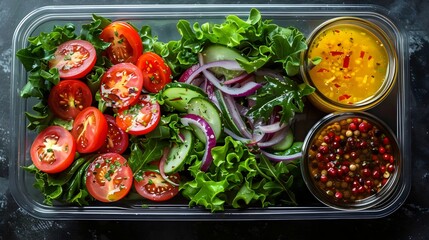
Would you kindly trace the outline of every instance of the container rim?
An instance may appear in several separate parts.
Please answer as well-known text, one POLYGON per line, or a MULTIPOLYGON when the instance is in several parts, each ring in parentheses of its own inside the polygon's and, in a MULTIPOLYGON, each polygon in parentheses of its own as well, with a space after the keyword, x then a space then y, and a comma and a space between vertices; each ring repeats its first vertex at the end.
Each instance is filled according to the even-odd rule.
MULTIPOLYGON (((388 201, 384 206, 351 213, 337 210, 322 206, 302 207, 270 207, 265 209, 227 210, 226 212, 213 214, 207 211, 196 208, 190 209, 186 206, 177 206, 173 212, 166 206, 157 206, 146 211, 116 207, 116 211, 106 212, 111 208, 100 208, 90 207, 86 209, 77 207, 61 208, 52 208, 38 203, 25 194, 25 190, 20 188, 23 183, 23 175, 17 160, 25 157, 26 150, 24 143, 29 140, 25 138, 26 126, 19 125, 26 120, 22 114, 10 119, 11 133, 14 137, 10 142, 10 162, 9 166, 10 190, 16 202, 31 215, 41 219, 74 220, 96 219, 103 220, 109 219, 122 220, 234 220, 295 220, 318 219, 369 219, 385 217, 397 210, 405 201, 411 188, 410 174, 411 170, 411 155, 409 139, 410 124, 407 117, 402 118, 398 115, 396 130, 398 135, 402 136, 401 147, 406 164, 402 171, 405 183, 398 188, 396 196, 388 201)), ((66 19, 68 14, 80 19, 88 19, 93 12, 108 17, 143 17, 147 15, 162 16, 168 10, 175 8, 174 13, 169 13, 171 17, 202 15, 207 16, 215 16, 233 13, 239 15, 247 14, 250 8, 257 8, 267 18, 274 16, 287 17, 293 19, 307 18, 314 20, 333 17, 351 13, 355 16, 369 17, 374 19, 395 33, 397 38, 396 45, 400 56, 399 65, 400 70, 399 75, 400 79, 397 106, 398 111, 404 116, 408 116, 409 107, 408 52, 403 48, 407 45, 406 31, 396 17, 391 15, 387 9, 381 6, 370 4, 365 5, 357 4, 348 5, 338 4, 246 4, 142 4, 120 5, 71 5, 45 6, 34 10, 26 15, 17 26, 12 38, 12 53, 25 46, 27 37, 31 35, 37 25, 57 18, 66 19)), ((15 112, 23 112, 27 106, 25 102, 19 101, 19 90, 21 86, 16 80, 17 76, 21 76, 26 73, 13 53, 11 75, 11 99, 10 106, 11 116, 16 116, 15 112)))

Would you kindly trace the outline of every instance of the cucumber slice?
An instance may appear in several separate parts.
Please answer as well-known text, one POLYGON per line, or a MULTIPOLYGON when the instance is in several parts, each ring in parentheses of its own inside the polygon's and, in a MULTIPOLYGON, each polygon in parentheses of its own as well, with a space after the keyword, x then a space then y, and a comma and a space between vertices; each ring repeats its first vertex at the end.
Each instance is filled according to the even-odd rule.
MULTIPOLYGON (((206 98, 200 97, 195 97, 190 100, 188 104, 187 111, 188 113, 197 115, 202 117, 206 121, 207 121, 213 130, 215 136, 218 140, 222 132, 222 127, 223 129, 221 115, 217 107, 210 101, 206 98)), ((196 136, 200 140, 205 143, 206 138, 203 132, 197 128, 193 128, 196 136)))
POLYGON ((283 151, 291 147, 293 143, 294 137, 292 132, 289 128, 289 130, 286 135, 284 139, 278 143, 270 147, 274 150, 279 151, 283 151))
POLYGON ((220 90, 215 90, 215 95, 219 104, 220 111, 226 127, 234 133, 240 136, 241 135, 240 131, 238 127, 235 123, 227 107, 224 99, 223 94, 220 90))
MULTIPOLYGON (((238 59, 243 61, 247 61, 247 59, 234 49, 221 45, 210 45, 210 46, 203 50, 202 55, 203 55, 203 59, 206 63, 224 60, 236 60, 238 59)), ((209 69, 217 75, 225 76, 226 79, 231 79, 243 73, 243 71, 241 71, 229 70, 221 67, 218 67, 209 69)))
POLYGON ((170 106, 181 112, 187 112, 188 103, 192 98, 199 97, 207 97, 207 94, 201 89, 191 84, 175 82, 176 83, 171 83, 166 85, 162 93, 162 97, 165 103, 170 106))
POLYGON ((180 131, 183 136, 184 140, 184 142, 179 144, 175 144, 171 149, 167 158, 164 168, 164 172, 167 174, 171 174, 176 172, 180 170, 190 155, 192 149, 194 144, 194 137, 192 134, 189 130, 184 129, 180 131))

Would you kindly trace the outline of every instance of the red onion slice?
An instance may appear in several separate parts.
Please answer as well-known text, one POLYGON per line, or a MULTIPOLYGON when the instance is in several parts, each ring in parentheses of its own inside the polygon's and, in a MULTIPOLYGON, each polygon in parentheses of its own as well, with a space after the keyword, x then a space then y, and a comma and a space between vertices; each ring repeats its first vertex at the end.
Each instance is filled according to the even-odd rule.
POLYGON ((236 97, 243 97, 248 96, 254 94, 261 86, 262 88, 262 84, 258 83, 252 81, 248 82, 240 87, 230 87, 222 85, 219 80, 213 74, 208 71, 203 71, 204 76, 217 88, 221 90, 223 92, 231 96, 236 97))
POLYGON ((238 83, 240 83, 246 80, 252 76, 252 74, 244 73, 234 78, 224 81, 223 84, 228 85, 238 83))
POLYGON ((197 69, 191 73, 185 81, 186 83, 190 83, 196 76, 205 70, 215 67, 221 67, 226 69, 231 70, 243 71, 243 69, 239 64, 237 61, 229 60, 221 60, 223 61, 218 61, 207 63, 201 66, 197 69))
POLYGON ((263 132, 266 133, 275 133, 283 129, 288 125, 283 123, 277 122, 275 122, 275 123, 267 125, 263 125, 256 127, 259 129, 263 132))
POLYGON ((261 150, 261 154, 262 154, 272 161, 278 161, 276 162, 283 161, 292 161, 298 159, 300 159, 302 156, 302 152, 294 153, 296 154, 286 155, 278 155, 274 154, 261 150))
POLYGON ((229 129, 224 127, 224 132, 230 136, 234 139, 238 141, 245 143, 243 144, 248 144, 252 142, 252 140, 251 139, 242 137, 236 134, 232 131, 229 129))
POLYGON ((188 80, 189 78, 200 66, 199 64, 196 64, 192 66, 184 71, 180 77, 178 81, 181 82, 186 82, 187 78, 188 80))
POLYGON ((231 115, 232 119, 237 126, 241 134, 245 137, 250 139, 251 137, 252 139, 252 134, 250 133, 237 108, 237 105, 235 101, 232 97, 228 95, 224 95, 224 100, 227 108, 231 115))
POLYGON ((202 160, 201 171, 207 171, 211 164, 213 160, 213 158, 211 152, 212 148, 215 147, 216 143, 216 138, 213 130, 207 121, 206 121, 201 117, 197 115, 193 114, 188 114, 181 118, 180 122, 186 126, 192 125, 197 127, 202 131, 203 131, 206 137, 206 142, 205 151, 202 160))
POLYGON ((268 141, 262 142, 258 142, 257 145, 261 148, 271 147, 272 146, 278 143, 285 138, 289 129, 288 128, 284 128, 280 131, 275 133, 274 134, 268 141))

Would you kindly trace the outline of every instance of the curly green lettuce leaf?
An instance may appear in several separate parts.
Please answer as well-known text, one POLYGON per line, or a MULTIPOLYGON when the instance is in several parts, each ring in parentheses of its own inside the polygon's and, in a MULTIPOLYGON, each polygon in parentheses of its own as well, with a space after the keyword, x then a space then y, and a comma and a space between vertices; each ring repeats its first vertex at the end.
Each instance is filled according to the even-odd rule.
POLYGON ((297 168, 295 163, 273 163, 263 157, 257 158, 242 142, 233 140, 231 137, 225 137, 225 145, 217 146, 212 149, 213 161, 212 165, 206 173, 199 170, 200 162, 197 162, 192 166, 188 168, 192 175, 193 179, 184 183, 181 187, 182 194, 189 199, 189 205, 192 206, 196 205, 203 206, 213 212, 224 210, 225 206, 231 206, 235 208, 242 208, 251 205, 258 205, 263 207, 274 205, 280 201, 295 205, 295 197, 290 189, 292 185, 294 177, 289 169, 297 168))
MULTIPOLYGON (((246 59, 237 59, 241 66, 249 73, 253 72, 263 67, 271 66, 276 64, 283 69, 288 76, 295 76, 298 72, 300 63, 299 54, 307 48, 304 35, 297 29, 293 27, 289 27, 285 28, 271 22, 271 20, 263 20, 260 12, 256 9, 251 9, 248 18, 244 20, 235 15, 228 15, 223 23, 212 23, 208 22, 201 24, 197 22, 192 24, 188 21, 180 19, 176 26, 181 38, 177 40, 170 41, 166 43, 158 42, 153 43, 152 38, 146 38, 146 41, 151 40, 149 46, 153 46, 153 50, 163 57, 172 70, 173 76, 177 76, 185 70, 198 62, 198 55, 207 45, 217 44, 238 50, 246 59)), ((148 33, 147 28, 142 32, 148 33)), ((148 34, 143 36, 152 36, 148 34)))
POLYGON ((85 182, 85 176, 86 170, 92 159, 92 156, 88 156, 84 157, 78 157, 67 169, 60 173, 56 174, 50 174, 42 172, 33 165, 23 167, 24 170, 34 174, 35 178, 34 187, 40 191, 44 198, 44 203, 48 205, 53 205, 54 201, 70 203, 76 203, 80 205, 87 205, 90 198, 86 189, 85 182))

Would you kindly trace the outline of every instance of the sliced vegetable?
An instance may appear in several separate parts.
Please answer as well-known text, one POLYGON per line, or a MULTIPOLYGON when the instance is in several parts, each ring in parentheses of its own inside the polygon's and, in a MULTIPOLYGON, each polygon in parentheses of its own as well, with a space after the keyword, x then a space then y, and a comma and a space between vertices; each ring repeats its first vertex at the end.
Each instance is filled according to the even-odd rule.
POLYGON ((283 139, 279 142, 271 146, 270 148, 276 151, 283 151, 291 147, 293 143, 294 139, 294 135, 292 131, 287 131, 286 136, 283 136, 283 139))
POLYGON ((131 107, 125 108, 119 111, 116 117, 116 122, 118 126, 126 132, 133 135, 141 135, 146 134, 150 132, 155 129, 159 122, 161 118, 161 113, 160 106, 153 96, 145 94, 142 94, 139 99, 139 102, 131 107))
POLYGON ((167 84, 161 94, 162 97, 165 103, 166 104, 181 112, 187 112, 188 103, 192 98, 199 97, 207 97, 207 94, 201 89, 197 87, 190 84, 182 83, 171 83, 167 84))
MULTIPOLYGON (((238 59, 242 61, 247 61, 247 59, 240 54, 236 49, 230 48, 223 45, 215 44, 208 47, 203 50, 202 54, 204 63, 216 62, 224 60, 230 60, 237 61, 238 59)), ((238 76, 243 73, 243 69, 240 70, 228 69, 221 67, 214 67, 209 70, 219 76, 224 76, 228 80, 238 76)))
POLYGON ((65 79, 77 79, 82 78, 90 72, 94 66, 97 60, 96 51, 93 45, 89 42, 84 40, 77 40, 70 40, 64 43, 59 46, 54 54, 55 58, 49 61, 50 68, 56 68, 59 70, 59 74, 60 78, 65 79))
POLYGON ((100 153, 116 153, 121 154, 125 152, 128 147, 129 142, 129 138, 127 133, 123 130, 119 128, 114 117, 110 115, 106 114, 104 114, 105 117, 108 125, 107 136, 105 142, 98 151, 100 153))
POLYGON ((171 82, 172 78, 171 71, 164 61, 161 56, 153 52, 145 52, 139 57, 136 66, 142 71, 143 77, 143 85, 146 90, 153 93, 157 93, 164 88, 165 85, 171 82))
MULTIPOLYGON (((192 148, 194 147, 194 136, 189 130, 183 129, 180 134, 183 138, 183 142, 181 143, 176 143, 172 146, 166 159, 165 164, 163 169, 166 174, 171 174, 176 172, 182 169, 183 166, 187 159, 190 158, 192 148)), ((161 166, 159 170, 162 170, 161 166)))
POLYGON ((135 104, 138 100, 143 87, 143 76, 141 70, 131 63, 121 63, 115 65, 108 69, 101 79, 100 94, 103 99, 108 107, 112 107, 120 109, 135 104))
MULTIPOLYGON (((217 107, 211 102, 207 98, 199 97, 195 97, 190 100, 188 104, 187 113, 196 115, 201 116, 204 120, 208 122, 213 130, 217 140, 222 133, 223 126, 220 113, 217 107)), ((194 129, 196 135, 200 141, 205 143, 206 139, 205 134, 198 129, 194 129)))
POLYGON ((71 133, 77 144, 76 150, 80 153, 88 153, 93 152, 99 149, 104 143, 107 136, 107 130, 108 128, 106 119, 101 111, 94 107, 88 107, 79 113, 73 123, 73 128, 71 133))
POLYGON ((129 167, 125 158, 116 153, 106 153, 98 156, 88 167, 86 177, 86 186, 90 194, 99 201, 106 202, 112 202, 120 200, 127 195, 131 188, 133 183, 133 174, 130 167, 129 167))
POLYGON ((204 76, 217 88, 224 92, 225 93, 233 97, 244 97, 249 96, 255 93, 258 89, 262 87, 263 86, 259 83, 252 81, 247 82, 237 87, 231 87, 223 85, 220 82, 213 74, 207 71, 203 71, 204 76))
POLYGON ((302 152, 298 152, 293 154, 287 155, 280 155, 267 152, 268 151, 261 150, 261 153, 265 156, 272 161, 291 161, 299 159, 302 157, 302 152))
POLYGON ((71 120, 75 118, 82 110, 92 105, 92 94, 88 86, 83 82, 79 80, 63 80, 52 88, 48 98, 48 104, 49 108, 53 111, 55 115, 65 120, 71 120))
POLYGON ((211 150, 216 144, 216 138, 214 132, 209 123, 208 123, 201 117, 197 115, 193 114, 188 114, 181 118, 181 123, 187 126, 191 125, 196 127, 200 129, 205 134, 206 140, 205 148, 203 157, 202 158, 202 163, 200 169, 203 171, 207 171, 210 166, 213 159, 211 152, 211 150))
POLYGON ((222 67, 223 68, 229 70, 239 71, 243 71, 243 69, 236 60, 224 60, 222 61, 217 61, 208 63, 201 66, 199 68, 192 72, 192 74, 187 78, 185 82, 187 83, 191 83, 194 79, 197 76, 205 70, 222 67))
POLYGON ((129 24, 121 21, 117 21, 113 22, 104 28, 100 35, 100 39, 106 42, 110 43, 110 45, 106 51, 107 56, 113 64, 123 63, 126 62, 136 64, 138 59, 143 52, 143 45, 138 32, 129 24))
POLYGON ((64 170, 71 165, 74 159, 76 151, 76 145, 74 140, 71 134, 67 130, 62 127, 58 126, 50 126, 38 134, 31 147, 30 151, 31 159, 34 165, 40 170, 47 173, 58 173, 64 170))
MULTIPOLYGON (((168 200, 172 198, 178 194, 179 190, 178 186, 174 186, 167 182, 161 175, 161 174, 155 171, 146 171, 141 173, 141 176, 138 176, 143 180, 135 180, 134 183, 135 188, 138 193, 145 198, 150 200, 159 202, 168 200)), ((180 181, 180 177, 178 173, 176 173, 170 176, 169 175, 170 180, 178 184, 180 181)))
POLYGON ((222 119, 225 126, 227 128, 231 131, 237 135, 239 135, 241 134, 239 128, 232 117, 232 115, 225 101, 223 94, 220 90, 215 90, 215 94, 216 100, 218 104, 218 107, 221 113, 222 119))

